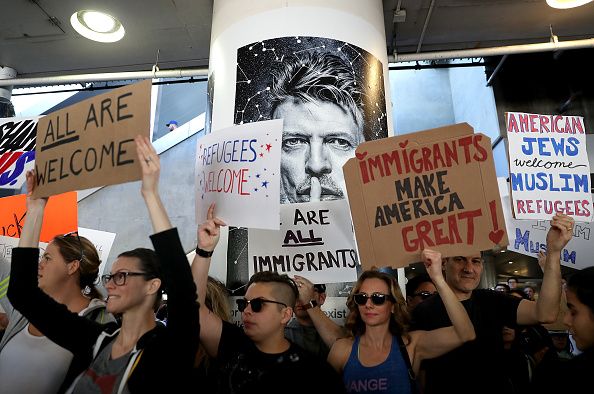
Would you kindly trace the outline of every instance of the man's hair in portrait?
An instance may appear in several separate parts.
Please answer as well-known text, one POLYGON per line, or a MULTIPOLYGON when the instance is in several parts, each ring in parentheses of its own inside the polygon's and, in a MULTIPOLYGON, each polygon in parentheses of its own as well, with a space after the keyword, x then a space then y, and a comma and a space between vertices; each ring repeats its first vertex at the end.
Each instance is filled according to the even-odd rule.
POLYGON ((319 101, 332 103, 337 105, 352 116, 360 131, 363 131, 364 119, 363 121, 361 82, 355 75, 352 68, 344 60, 337 56, 326 52, 305 52, 298 55, 292 55, 283 59, 272 72, 273 79, 270 92, 271 98, 271 114, 273 114, 278 106, 287 101, 293 102, 306 103, 319 101))

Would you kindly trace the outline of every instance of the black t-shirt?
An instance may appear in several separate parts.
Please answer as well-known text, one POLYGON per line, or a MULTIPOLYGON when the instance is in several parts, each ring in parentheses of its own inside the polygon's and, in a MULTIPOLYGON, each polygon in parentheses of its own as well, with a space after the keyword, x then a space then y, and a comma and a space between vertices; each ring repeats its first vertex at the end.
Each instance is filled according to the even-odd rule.
MULTIPOLYGON (((422 368, 426 371, 425 388, 425 394, 441 393, 502 392, 507 380, 501 370, 502 363, 504 359, 502 331, 503 326, 517 327, 517 308, 521 299, 491 290, 473 290, 471 298, 462 302, 474 326, 476 334, 476 340, 464 344, 458 348, 440 357, 422 362, 422 368)), ((413 320, 412 329, 431 330, 452 325, 442 300, 437 294, 420 304, 413 310, 413 320)))
POLYGON ((269 354, 261 352, 245 334, 243 330, 228 322, 224 322, 218 350, 218 359, 222 367, 219 379, 219 393, 232 394, 300 393, 344 393, 344 387, 340 378, 327 362, 321 360, 292 343, 288 350, 279 354, 269 354))

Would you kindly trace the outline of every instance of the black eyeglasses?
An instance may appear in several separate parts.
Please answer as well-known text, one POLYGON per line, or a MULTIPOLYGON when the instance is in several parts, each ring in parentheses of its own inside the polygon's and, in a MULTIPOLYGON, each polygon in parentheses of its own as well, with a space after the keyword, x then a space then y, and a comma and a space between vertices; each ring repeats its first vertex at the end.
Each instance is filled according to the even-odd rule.
POLYGON ((360 306, 366 305, 368 299, 371 298, 372 303, 375 305, 383 305, 386 300, 395 301, 392 295, 377 293, 377 292, 370 295, 363 293, 358 293, 354 294, 353 298, 355 303, 360 306))
POLYGON ((78 231, 72 231, 74 232, 67 233, 62 236, 62 238, 66 238, 72 236, 76 236, 80 250, 80 256, 79 261, 81 261, 82 262, 85 256, 84 255, 84 250, 82 242, 79 235, 78 231))
POLYGON ((117 272, 113 274, 108 274, 101 276, 102 285, 106 286, 109 281, 113 279, 114 284, 117 286, 122 286, 126 284, 126 280, 128 276, 144 276, 150 279, 154 278, 149 274, 141 272, 137 272, 121 271, 122 272, 117 272))
POLYGON ((273 303, 281 305, 288 307, 285 303, 280 302, 261 298, 256 298, 249 300, 244 298, 240 299, 237 299, 236 302, 239 311, 242 312, 247 308, 248 304, 250 305, 253 312, 257 313, 261 311, 264 303, 273 303))
POLYGON ((432 296, 437 293, 433 292, 434 293, 427 291, 423 291, 416 293, 412 294, 413 296, 417 296, 422 298, 424 300, 432 296))

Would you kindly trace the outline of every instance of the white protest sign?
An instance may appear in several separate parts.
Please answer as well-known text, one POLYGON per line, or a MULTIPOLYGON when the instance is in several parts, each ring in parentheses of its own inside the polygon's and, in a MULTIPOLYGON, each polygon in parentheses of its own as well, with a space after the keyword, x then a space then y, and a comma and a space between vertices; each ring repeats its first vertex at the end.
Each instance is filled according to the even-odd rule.
POLYGON ((298 275, 305 277, 314 283, 334 283, 355 281, 357 277, 356 270, 358 259, 348 204, 345 200, 336 200, 282 205, 280 231, 248 229, 248 257, 249 275, 262 271, 274 271, 291 276, 298 275))
MULTIPOLYGON (((509 240, 508 250, 537 258, 539 251, 546 252, 546 236, 550 227, 550 219, 553 215, 549 216, 549 220, 517 220, 513 218, 511 210, 511 203, 509 195, 508 185, 505 178, 498 178, 503 209, 509 240)), ((594 261, 591 256, 594 256, 594 227, 593 223, 576 222, 573 231, 573 237, 561 252, 561 264, 572 268, 579 269, 594 265, 594 261)))
POLYGON ((582 116, 542 115, 510 112, 506 114, 506 124, 509 143, 510 175, 514 216, 519 219, 549 219, 556 213, 563 213, 573 217, 577 222, 590 222, 594 219, 590 180, 590 168, 586 148, 586 132, 582 116))
POLYGON ((0 119, 0 188, 5 189, 20 189, 25 181, 25 176, 26 172, 34 167, 37 122, 40 117, 35 115, 35 117, 17 118, 4 118, 0 119))
POLYGON ((196 178, 196 214, 197 224, 205 221, 208 206, 212 203, 216 202, 216 216, 222 219, 226 224, 239 227, 270 229, 279 229, 280 212, 280 156, 282 136, 282 120, 273 120, 234 126, 211 133, 198 140, 195 174, 196 178))
POLYGON ((85 228, 79 227, 79 235, 84 237, 90 240, 94 245, 98 252, 101 263, 99 269, 99 275, 103 275, 103 271, 108 259, 110 251, 113 245, 116 235, 115 233, 108 232, 85 228))

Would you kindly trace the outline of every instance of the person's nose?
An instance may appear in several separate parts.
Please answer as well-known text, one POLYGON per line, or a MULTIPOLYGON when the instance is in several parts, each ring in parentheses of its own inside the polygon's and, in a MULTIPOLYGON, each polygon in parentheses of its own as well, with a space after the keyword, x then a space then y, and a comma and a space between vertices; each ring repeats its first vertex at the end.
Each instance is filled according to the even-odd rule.
POLYGON ((315 176, 320 175, 327 174, 332 171, 332 167, 323 141, 314 141, 310 141, 309 155, 305 167, 307 174, 315 176))

